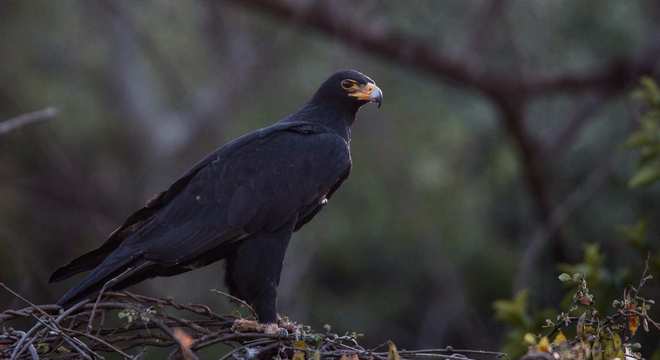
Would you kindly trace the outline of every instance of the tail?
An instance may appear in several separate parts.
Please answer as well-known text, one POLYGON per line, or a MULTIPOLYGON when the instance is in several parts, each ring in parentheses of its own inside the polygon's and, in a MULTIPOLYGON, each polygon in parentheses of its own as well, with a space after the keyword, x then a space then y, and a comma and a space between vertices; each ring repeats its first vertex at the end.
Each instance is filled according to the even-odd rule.
MULTIPOLYGON (((131 280, 137 277, 144 278, 138 275, 144 271, 146 267, 152 263, 137 258, 126 250, 120 249, 109 256, 77 285, 68 291, 58 300, 57 304, 64 307, 71 305, 79 301, 92 295, 105 287, 105 290, 117 290, 129 286, 136 282, 131 280)), ((51 278, 62 279, 67 277, 73 271, 64 267, 54 273, 51 278), (65 277, 58 278, 58 272, 65 277)))
POLYGON ((73 260, 68 264, 57 269, 51 276, 49 280, 50 283, 61 281, 79 273, 91 270, 98 266, 108 256, 110 252, 106 251, 101 251, 103 248, 99 248, 81 256, 73 260))
POLYGON ((115 239, 112 235, 106 242, 97 249, 91 251, 73 260, 69 263, 56 270, 55 271, 48 281, 52 283, 61 281, 79 273, 91 270, 98 266, 103 262, 103 260, 118 249, 121 244, 122 238, 115 239))

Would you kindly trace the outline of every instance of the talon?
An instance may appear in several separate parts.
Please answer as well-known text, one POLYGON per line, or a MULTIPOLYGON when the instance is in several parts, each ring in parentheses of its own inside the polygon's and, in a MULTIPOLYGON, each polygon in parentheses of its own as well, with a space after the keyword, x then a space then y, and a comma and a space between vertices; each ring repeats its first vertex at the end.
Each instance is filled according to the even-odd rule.
POLYGON ((263 331, 265 334, 272 335, 286 336, 289 334, 288 333, 286 329, 281 327, 276 323, 269 323, 267 324, 263 324, 263 331))
POLYGON ((286 328, 282 327, 277 323, 270 323, 262 324, 255 320, 240 319, 236 319, 232 326, 232 330, 236 332, 258 332, 266 334, 271 335, 287 336, 289 333, 286 328))
POLYGON ((236 332, 259 332, 263 325, 259 324, 256 320, 236 319, 232 326, 232 330, 236 332))
POLYGON ((283 317, 279 315, 278 314, 277 320, 277 324, 282 328, 286 330, 290 333, 294 333, 299 332, 300 328, 300 325, 299 325, 294 322, 290 321, 288 317, 283 317))

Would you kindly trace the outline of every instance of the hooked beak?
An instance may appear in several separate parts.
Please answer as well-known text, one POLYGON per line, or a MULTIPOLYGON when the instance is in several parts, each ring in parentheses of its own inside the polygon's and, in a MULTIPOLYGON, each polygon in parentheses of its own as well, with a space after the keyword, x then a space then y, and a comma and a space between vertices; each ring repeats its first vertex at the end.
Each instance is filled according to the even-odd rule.
POLYGON ((374 85, 375 88, 370 96, 370 101, 376 103, 378 108, 380 108, 382 104, 383 98, 383 94, 380 88, 374 85))
POLYGON ((355 91, 348 95, 354 97, 360 100, 376 103, 379 109, 381 107, 383 99, 383 94, 380 88, 373 83, 368 83, 361 86, 355 91))

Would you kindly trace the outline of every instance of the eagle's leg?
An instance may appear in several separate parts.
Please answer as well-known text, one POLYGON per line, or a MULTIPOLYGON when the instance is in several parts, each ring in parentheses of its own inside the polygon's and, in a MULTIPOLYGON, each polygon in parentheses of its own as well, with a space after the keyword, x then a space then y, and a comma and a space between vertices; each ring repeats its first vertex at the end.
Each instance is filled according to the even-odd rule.
POLYGON ((276 333, 282 330, 278 325, 277 310, 277 288, 279 284, 284 256, 292 231, 292 225, 287 225, 273 232, 261 232, 243 240, 227 259, 226 282, 232 295, 244 300, 254 308, 261 324, 255 324, 253 329, 245 320, 236 324, 235 329, 244 330, 262 331, 268 333, 276 333))

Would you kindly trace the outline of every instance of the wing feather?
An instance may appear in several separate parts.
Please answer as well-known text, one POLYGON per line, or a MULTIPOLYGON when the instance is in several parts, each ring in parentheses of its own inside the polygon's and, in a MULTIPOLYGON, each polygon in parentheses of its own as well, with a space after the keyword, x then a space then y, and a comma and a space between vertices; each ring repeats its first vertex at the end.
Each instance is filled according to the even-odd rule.
POLYGON ((131 249, 133 254, 141 254, 145 259, 164 264, 179 264, 193 261, 207 252, 216 249, 223 244, 230 244, 258 231, 272 231, 293 220, 299 219, 297 228, 309 220, 320 208, 322 199, 331 194, 347 175, 351 165, 349 148, 345 140, 324 126, 311 123, 281 123, 248 134, 227 144, 198 163, 171 186, 129 217, 122 226, 113 232, 101 247, 76 259, 53 274, 51 281, 61 280, 79 272, 94 269, 109 255, 131 249))
POLYGON ((350 166, 350 156, 348 146, 342 138, 329 131, 315 132, 280 131, 250 146, 246 146, 221 163, 211 163, 199 172, 173 201, 155 216, 153 223, 163 224, 146 247, 145 256, 151 261, 171 263, 184 263, 191 261, 219 245, 218 238, 228 241, 240 239, 258 231, 274 231, 286 223, 308 216, 309 208, 317 205, 343 181, 350 166), (192 235, 199 229, 205 229, 206 236, 192 235))

